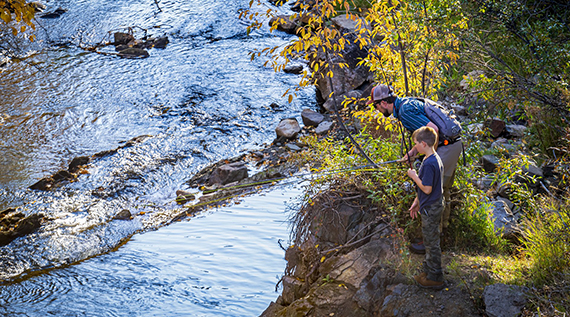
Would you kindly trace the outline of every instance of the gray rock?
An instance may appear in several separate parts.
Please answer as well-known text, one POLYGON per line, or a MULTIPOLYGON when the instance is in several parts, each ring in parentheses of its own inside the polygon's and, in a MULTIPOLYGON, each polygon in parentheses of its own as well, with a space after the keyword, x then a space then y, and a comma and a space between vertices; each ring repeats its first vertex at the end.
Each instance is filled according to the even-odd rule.
POLYGON ((13 208, 10 208, 0 212, 0 246, 6 245, 15 239, 29 234, 39 229, 44 218, 44 214, 34 214, 27 216, 13 208))
POLYGON ((483 298, 486 308, 486 314, 491 317, 516 317, 520 315, 527 301, 527 300, 524 294, 524 288, 517 286, 499 283, 485 287, 483 294, 483 298))
POLYGON ((301 74, 303 71, 303 66, 301 65, 291 65, 286 67, 282 70, 286 73, 297 74, 301 74))
POLYGON ((176 202, 180 204, 184 204, 188 202, 192 201, 196 198, 194 194, 191 192, 183 190, 177 190, 176 193, 177 199, 176 197, 176 202))
POLYGON ((223 185, 241 180, 248 177, 248 169, 244 162, 236 162, 224 165, 223 165, 215 169, 210 176, 208 181, 208 185, 219 184, 223 185))
POLYGON ((486 119, 485 125, 490 131, 492 137, 497 138, 504 132, 506 125, 506 123, 502 120, 498 118, 494 118, 490 119, 486 119))
MULTIPOLYGON (((323 54, 320 58, 327 61, 331 67, 323 67, 318 70, 316 86, 321 97, 325 100, 329 99, 330 94, 334 91, 336 96, 341 96, 346 93, 356 89, 366 82, 372 82, 374 79, 373 73, 364 65, 357 65, 367 54, 365 48, 360 48, 358 44, 354 44, 347 45, 342 53, 342 57, 338 56, 328 58, 323 54), (325 75, 331 70, 335 75, 331 78, 325 75), (339 63, 344 63, 349 66, 341 68, 339 63)), ((338 106, 340 107, 340 102, 338 106)))
POLYGON ((496 170, 498 163, 499 165, 499 160, 496 156, 492 155, 483 155, 480 160, 484 170, 488 173, 492 173, 496 170))
POLYGON ((544 176, 542 169, 537 167, 534 163, 532 163, 527 166, 528 165, 524 165, 521 167, 522 171, 530 176, 541 178, 544 176))
POLYGON ((324 121, 319 124, 315 130, 315 133, 320 134, 324 134, 328 132, 332 128, 333 124, 333 122, 329 121, 324 121))
MULTIPOLYGON (((341 30, 345 32, 353 32, 357 29, 358 21, 347 18, 346 14, 341 14, 331 19, 334 26, 341 30)), ((363 23, 365 23, 364 20, 363 23)))
POLYGON ((481 190, 486 191, 491 188, 492 185, 494 181, 494 179, 490 177, 483 177, 485 178, 478 179, 474 181, 473 180, 473 184, 477 186, 477 188, 481 190))
POLYGON ((512 144, 510 144, 508 140, 504 138, 500 138, 491 144, 491 148, 494 149, 503 149, 507 151, 507 152, 511 152, 515 150, 516 150, 516 146, 512 144))
POLYGON ((285 145, 289 150, 296 151, 300 151, 301 149, 300 147, 295 144, 289 143, 285 145))
POLYGON ((524 136, 527 129, 527 127, 523 125, 506 125, 506 131, 510 137, 517 137, 519 138, 524 136))
POLYGON ((128 209, 123 209, 113 217, 113 219, 120 220, 130 220, 132 216, 132 215, 128 209))
POLYGON ((499 196, 495 199, 498 201, 503 201, 509 208, 513 213, 514 214, 513 208, 515 207, 514 203, 509 200, 509 199, 499 196))
POLYGON ((149 54, 146 50, 141 48, 130 47, 119 51, 118 55, 119 57, 132 59, 139 58, 146 58, 150 55, 149 54))
POLYGON ((277 26, 277 30, 290 34, 296 34, 297 25, 296 21, 294 21, 290 20, 290 16, 286 15, 280 15, 270 19, 269 25, 273 27, 274 24, 278 23, 277 26))
POLYGON ((114 44, 117 45, 121 44, 126 45, 130 43, 130 42, 134 42, 135 40, 134 36, 132 34, 120 32, 116 32, 115 34, 114 32, 114 44))
POLYGON ((378 263, 379 259, 383 258, 392 253, 391 247, 386 241, 374 240, 340 257, 333 268, 330 273, 330 277, 336 280, 341 281, 347 284, 351 284, 354 288, 359 288, 361 284, 368 275, 373 266, 378 263))
POLYGON ((168 37, 164 36, 165 37, 160 37, 153 40, 149 43, 150 45, 151 43, 152 47, 162 49, 166 48, 166 47, 169 42, 169 41, 168 37))
POLYGON ((304 294, 301 293, 304 283, 294 277, 285 275, 287 276, 283 276, 282 281, 283 288, 282 295, 283 304, 288 305, 295 301, 296 299, 301 298, 304 294))
POLYGON ((466 132, 467 132, 474 135, 482 132, 483 130, 483 124, 481 123, 475 123, 467 126, 466 127, 466 132))
POLYGON ((324 116, 321 114, 312 110, 308 109, 303 109, 301 115, 303 123, 306 126, 312 126, 316 127, 317 126, 324 120, 324 116))
POLYGON ((498 234, 502 234, 504 238, 510 239, 514 239, 520 233, 520 229, 518 225, 515 217, 511 210, 508 206, 506 202, 502 200, 493 201, 492 219, 493 217, 495 233, 498 234))
POLYGON ((460 105, 453 104, 450 106, 453 111, 454 111, 456 115, 461 116, 467 116, 467 111, 465 107, 460 105))
POLYGON ((361 92, 360 92, 356 90, 352 90, 338 97, 334 98, 328 98, 326 102, 323 104, 323 108, 328 111, 334 111, 335 104, 338 109, 342 109, 343 107, 343 101, 347 98, 355 98, 357 99, 361 97, 361 92))
POLYGON ((275 130, 278 137, 283 137, 288 139, 292 139, 296 137, 301 130, 301 128, 298 122, 295 118, 289 118, 287 119, 283 119, 278 125, 275 130))

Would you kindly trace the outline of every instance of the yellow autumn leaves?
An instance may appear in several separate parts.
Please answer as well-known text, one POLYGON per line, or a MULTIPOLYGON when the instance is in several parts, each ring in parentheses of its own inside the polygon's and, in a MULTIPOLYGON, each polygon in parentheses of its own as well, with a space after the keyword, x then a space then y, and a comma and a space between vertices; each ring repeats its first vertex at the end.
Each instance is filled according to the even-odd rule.
MULTIPOLYGON (((35 14, 35 8, 32 3, 28 3, 24 0, 0 0, 0 20, 8 26, 14 36, 19 35, 17 34, 25 32, 28 26, 35 30, 35 25, 31 22, 35 14)), ((29 38, 33 40, 33 35, 29 38)))

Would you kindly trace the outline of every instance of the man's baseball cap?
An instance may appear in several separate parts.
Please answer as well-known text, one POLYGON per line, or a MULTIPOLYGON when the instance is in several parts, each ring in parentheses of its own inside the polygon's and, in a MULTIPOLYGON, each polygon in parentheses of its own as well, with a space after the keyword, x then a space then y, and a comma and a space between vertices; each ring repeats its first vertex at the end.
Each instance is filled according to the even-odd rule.
POLYGON ((380 84, 378 85, 373 87, 371 91, 371 100, 366 103, 368 105, 380 100, 384 99, 393 95, 392 89, 388 86, 386 85, 380 84))

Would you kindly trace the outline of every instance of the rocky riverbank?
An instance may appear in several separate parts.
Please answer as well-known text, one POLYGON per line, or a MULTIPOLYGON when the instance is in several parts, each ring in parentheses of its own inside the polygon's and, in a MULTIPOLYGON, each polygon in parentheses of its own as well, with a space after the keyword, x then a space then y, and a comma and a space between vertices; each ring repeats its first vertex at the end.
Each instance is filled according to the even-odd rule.
MULTIPOLYGON (((280 283, 282 290, 277 299, 268 306, 261 316, 442 316, 519 316, 528 300, 528 288, 494 282, 490 274, 482 265, 462 262, 460 255, 444 250, 444 266, 448 268, 453 261, 453 271, 446 269, 446 287, 440 291, 425 290, 415 285, 411 274, 404 274, 400 267, 402 242, 395 240, 397 236, 383 211, 373 209, 371 202, 366 199, 367 193, 355 188, 349 190, 338 184, 332 184, 329 190, 311 198, 312 203, 304 205, 295 218, 297 232, 293 234, 296 238, 286 252, 287 267, 280 283), (474 289, 484 284, 484 289, 474 289)), ((484 176, 471 180, 473 184, 486 193, 492 205, 491 213, 496 234, 516 242, 521 236, 521 222, 525 214, 524 206, 517 204, 512 189, 517 186, 526 186, 536 194, 556 195, 555 189, 561 180, 556 172, 559 167, 546 163, 541 166, 531 160, 519 166, 515 181, 497 182, 493 174, 498 168, 500 157, 493 155, 480 156, 479 164, 484 176)), ((462 106, 449 99, 439 101, 458 115, 464 126, 466 143, 475 142, 486 148, 496 149, 505 158, 517 157, 522 154, 532 155, 522 139, 527 132, 526 122, 515 119, 509 122, 496 118, 489 118, 483 123, 473 123, 474 116, 467 109, 476 109, 482 106, 476 99, 467 99, 462 106)), ((343 60, 335 60, 333 64, 344 63, 352 67, 332 69, 334 75, 331 87, 325 76, 316 84, 318 97, 322 103, 321 112, 334 118, 336 106, 346 98, 368 98, 373 75, 361 66, 356 67, 359 58, 364 52, 356 46, 349 45, 343 53, 343 60), (337 99, 328 98, 333 91, 337 99)), ((294 20, 282 15, 271 22, 281 19, 288 22, 279 25, 278 30, 294 34, 303 19, 294 20)), ((331 20, 342 34, 353 32, 356 23, 340 16, 331 20)), ((347 107, 345 113, 350 133, 359 129, 358 121, 351 116, 350 109, 359 108, 357 102, 347 107)), ((411 266, 419 267, 424 256, 411 254, 411 266)), ((297 134, 291 133, 286 137, 294 139, 297 134)), ((333 127, 333 132, 337 134, 339 127, 333 127)))

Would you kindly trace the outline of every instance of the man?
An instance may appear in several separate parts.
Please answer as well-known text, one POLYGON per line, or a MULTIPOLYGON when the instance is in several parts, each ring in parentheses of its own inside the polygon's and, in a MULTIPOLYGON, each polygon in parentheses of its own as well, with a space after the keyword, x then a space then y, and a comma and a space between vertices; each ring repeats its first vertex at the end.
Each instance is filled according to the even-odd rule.
MULTIPOLYGON (((385 85, 380 84, 372 88, 371 95, 371 100, 366 104, 374 104, 375 109, 380 112, 386 117, 392 115, 401 122, 404 127, 412 133, 419 128, 423 126, 428 126, 439 132, 438 127, 428 119, 424 109, 424 102, 418 99, 406 97, 402 98, 395 96, 391 88, 385 85)), ((443 194, 445 199, 445 207, 442 216, 441 226, 444 233, 449 224, 450 210, 450 191, 454 181, 456 168, 463 146, 461 140, 457 139, 445 144, 441 142, 437 147, 437 152, 443 162, 444 168, 443 194)), ((422 242, 411 245, 411 251, 418 253, 424 253, 425 249, 422 242)), ((418 153, 415 145, 402 159, 402 161, 408 161, 408 157, 413 159, 418 153)))

